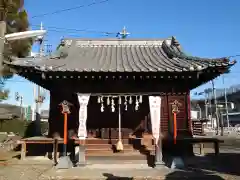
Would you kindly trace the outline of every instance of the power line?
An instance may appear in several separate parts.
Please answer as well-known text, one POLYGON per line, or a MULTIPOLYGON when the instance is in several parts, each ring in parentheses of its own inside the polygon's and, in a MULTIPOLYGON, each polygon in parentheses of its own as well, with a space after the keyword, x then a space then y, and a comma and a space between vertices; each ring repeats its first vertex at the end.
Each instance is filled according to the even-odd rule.
MULTIPOLYGON (((97 30, 83 29, 67 28, 58 27, 52 26, 45 26, 45 29, 49 31, 60 32, 74 33, 79 32, 90 33, 101 34, 112 35, 116 35, 120 32, 116 31, 107 31, 97 30)), ((159 32, 135 32, 131 34, 140 35, 160 35, 163 33, 159 32)), ((30 26, 39 28, 40 26, 41 25, 30 24, 30 26)))
POLYGON ((99 4, 105 3, 109 1, 110 0, 101 0, 103 1, 99 1, 88 4, 78 6, 70 8, 62 9, 54 11, 55 12, 45 13, 33 16, 30 18, 34 18, 41 17, 49 15, 58 14, 64 12, 78 9, 86 7, 88 7, 99 4))
MULTIPOLYGON (((101 34, 112 35, 110 34, 116 35, 117 33, 117 32, 101 31, 96 30, 80 29, 63 28, 59 27, 49 26, 45 26, 45 28, 49 31, 58 32, 62 33, 60 32, 75 33, 80 33, 78 32, 85 33, 101 34)), ((41 27, 38 25, 32 25, 31 23, 31 26, 36 27, 41 27)))
POLYGON ((228 56, 227 58, 240 57, 240 55, 236 54, 238 55, 228 56))

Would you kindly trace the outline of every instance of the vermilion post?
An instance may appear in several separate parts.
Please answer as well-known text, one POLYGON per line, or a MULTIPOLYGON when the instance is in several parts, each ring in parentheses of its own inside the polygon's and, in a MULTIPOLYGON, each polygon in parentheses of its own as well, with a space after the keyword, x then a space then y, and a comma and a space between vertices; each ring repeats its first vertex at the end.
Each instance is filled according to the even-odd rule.
POLYGON ((174 144, 176 144, 177 132, 177 120, 176 115, 177 115, 174 111, 173 115, 173 119, 174 123, 173 121, 174 127, 174 144))
POLYGON ((64 116, 64 145, 67 145, 67 114, 65 111, 64 116))

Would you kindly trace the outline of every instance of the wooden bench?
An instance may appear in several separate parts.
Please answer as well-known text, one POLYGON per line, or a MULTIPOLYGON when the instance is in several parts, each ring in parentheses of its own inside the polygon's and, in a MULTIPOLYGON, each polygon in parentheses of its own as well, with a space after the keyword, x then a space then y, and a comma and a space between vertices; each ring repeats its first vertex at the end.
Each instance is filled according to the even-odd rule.
MULTIPOLYGON (((204 153, 204 144, 208 143, 210 144, 211 142, 214 146, 215 155, 218 155, 219 153, 219 144, 224 142, 223 140, 219 140, 218 138, 205 137, 206 136, 202 137, 177 137, 176 141, 176 145, 180 145, 180 149, 182 144, 192 144, 192 145, 196 144, 200 144, 200 154, 203 155, 204 153)), ((167 137, 169 138, 164 139, 165 143, 174 144, 174 141, 172 137, 167 137)), ((173 146, 170 148, 174 148, 174 146, 173 146)))
POLYGON ((200 144, 200 154, 203 155, 204 155, 204 144, 206 143, 210 143, 214 144, 214 147, 215 155, 218 155, 219 153, 219 144, 224 142, 223 140, 219 140, 218 138, 200 137, 194 137, 192 138, 183 138, 183 140, 188 141, 190 142, 188 143, 195 144, 200 144))
MULTIPOLYGON (((57 162, 57 156, 58 148, 58 144, 63 144, 63 138, 54 139, 52 138, 42 137, 42 136, 40 137, 32 137, 23 139, 18 142, 20 145, 21 143, 21 160, 24 160, 26 158, 27 148, 26 149, 27 144, 52 144, 53 146, 53 153, 55 165, 57 162)), ((82 149, 82 145, 85 145, 85 140, 75 139, 73 139, 75 144, 78 144, 80 149, 82 149)), ((80 157, 80 154, 81 154, 81 158, 78 159, 83 159, 82 154, 83 153, 78 153, 80 157)), ((84 156, 84 160, 85 162, 85 158, 84 156)))

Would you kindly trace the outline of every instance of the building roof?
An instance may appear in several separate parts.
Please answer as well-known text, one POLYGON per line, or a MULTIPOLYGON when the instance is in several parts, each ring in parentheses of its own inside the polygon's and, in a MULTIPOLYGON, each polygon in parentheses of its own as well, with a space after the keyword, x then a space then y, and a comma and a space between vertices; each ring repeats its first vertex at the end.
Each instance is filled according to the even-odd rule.
POLYGON ((167 39, 152 40, 150 39, 145 40, 143 39, 64 39, 58 51, 57 51, 55 55, 36 58, 25 58, 17 59, 8 65, 34 68, 43 71, 64 71, 87 72, 167 72, 199 71, 211 67, 227 67, 232 65, 236 62, 231 62, 226 58, 210 59, 188 56, 181 50, 180 45, 176 39, 174 37, 167 39))
POLYGON ((15 117, 20 117, 21 115, 21 108, 18 106, 13 105, 9 104, 4 104, 0 103, 0 119, 7 120, 7 119, 11 119, 15 117))

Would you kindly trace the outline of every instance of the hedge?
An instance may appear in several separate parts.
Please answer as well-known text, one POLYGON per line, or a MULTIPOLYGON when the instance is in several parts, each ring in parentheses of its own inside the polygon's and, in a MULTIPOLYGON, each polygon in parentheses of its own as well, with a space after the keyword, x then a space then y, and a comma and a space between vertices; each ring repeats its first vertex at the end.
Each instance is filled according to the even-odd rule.
MULTIPOLYGON (((19 135, 19 136, 24 137, 29 137, 34 136, 35 130, 35 121, 30 121, 14 119, 12 120, 0 120, 0 132, 12 132, 19 135)), ((41 132, 43 133, 47 131, 48 129, 48 122, 41 122, 41 132)))

